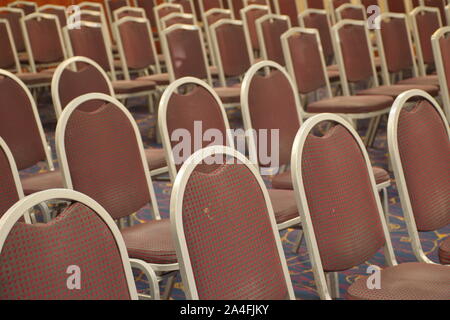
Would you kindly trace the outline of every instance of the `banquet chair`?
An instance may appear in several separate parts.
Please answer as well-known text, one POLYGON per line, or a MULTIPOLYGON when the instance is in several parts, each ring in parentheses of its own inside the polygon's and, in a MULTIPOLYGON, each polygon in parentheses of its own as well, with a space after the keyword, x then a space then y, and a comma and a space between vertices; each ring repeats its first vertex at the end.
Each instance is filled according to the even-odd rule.
POLYGON ((150 24, 152 27, 156 27, 157 25, 155 17, 154 8, 157 4, 157 0, 134 0, 134 3, 133 3, 135 7, 144 9, 147 19, 149 19, 150 24))
POLYGON ((450 269, 446 266, 423 263, 407 263, 397 264, 387 224, 383 216, 382 206, 377 193, 374 175, 372 173, 369 156, 359 136, 348 121, 336 115, 324 113, 310 118, 301 127, 295 140, 292 153, 292 176, 298 205, 302 207, 301 212, 307 246, 317 290, 321 299, 339 298, 339 286, 338 273, 366 263, 374 270, 370 276, 355 275, 355 280, 347 289, 346 298, 356 300, 450 300, 450 269), (383 267, 371 264, 371 260, 376 253, 384 255, 385 263, 383 267), (322 123, 332 127, 320 134, 315 131, 322 123), (377 275, 377 281, 372 280, 376 271, 377 275))
POLYGON ((256 21, 263 16, 270 14, 270 8, 266 6, 256 5, 249 5, 251 6, 244 7, 241 11, 241 19, 243 23, 244 27, 245 35, 249 46, 252 50, 253 55, 253 59, 260 58, 260 53, 261 47, 260 49, 256 25, 256 21))
MULTIPOLYGON (((419 232, 436 231, 450 224, 450 163, 450 132, 448 122, 439 104, 428 94, 419 90, 410 90, 397 98, 391 111, 388 124, 388 144, 393 168, 396 179, 404 215, 414 254, 419 261, 432 263, 425 253, 420 242, 419 232)), ((450 236, 442 239, 439 248, 439 256, 441 264, 450 264, 450 236)))
POLYGON ((327 2, 327 6, 330 17, 333 24, 337 23, 338 22, 337 15, 337 9, 343 5, 348 4, 352 4, 352 0, 324 0, 327 2))
POLYGON ((36 2, 32 1, 15 1, 8 4, 8 7, 13 8, 15 8, 23 10, 24 14, 27 15, 37 12, 37 10, 38 6, 37 6, 36 2))
POLYGON ((284 0, 273 0, 275 10, 274 12, 279 15, 287 15, 289 18, 292 24, 292 26, 297 27, 299 26, 298 17, 298 15, 300 11, 298 7, 298 3, 296 1, 284 0))
POLYGON ((444 0, 423 0, 423 5, 427 7, 434 7, 438 9, 440 13, 442 23, 444 23, 446 22, 446 18, 445 7, 448 3, 448 1, 444 0))
POLYGON ((204 14, 210 10, 213 9, 217 8, 224 9, 224 7, 223 0, 198 0, 199 12, 200 10, 201 15, 200 17, 203 22, 204 20, 204 14))
POLYGON ((450 41, 448 36, 450 33, 450 27, 445 27, 437 30, 433 35, 431 40, 432 44, 434 59, 436 66, 438 76, 441 92, 440 96, 442 100, 443 104, 443 108, 447 118, 450 122, 450 98, 449 94, 450 82, 448 82, 448 76, 450 65, 449 59, 450 55, 450 41))
MULTIPOLYGON (((168 87, 161 98, 158 121, 171 179, 174 182, 181 167, 189 156, 200 149, 212 145, 224 145, 241 150, 245 150, 245 140, 243 136, 237 136, 239 132, 234 135, 231 131, 224 107, 215 91, 206 83, 196 78, 186 77, 176 81, 168 87), (183 141, 181 146, 179 140, 182 134, 188 134, 191 139, 190 141, 183 141)), ((274 210, 277 223, 280 230, 300 225, 299 215, 292 190, 268 190, 274 210)))
MULTIPOLYGON (((70 190, 54 189, 35 194, 19 201, 10 208, 0 220, 0 279, 3 289, 0 294, 0 300, 138 300, 138 293, 133 279, 132 268, 141 261, 128 258, 124 242, 116 225, 104 208, 92 199, 80 193, 70 190), (48 223, 32 224, 24 223, 22 218, 26 217, 29 210, 40 203, 63 199, 71 204, 62 211, 58 218, 48 223), (75 278, 82 275, 82 281, 75 278), (59 269, 63 272, 54 272, 59 269)), ((145 273, 149 276, 152 298, 159 299, 159 294, 155 287, 156 277, 151 269, 147 268, 145 273)))
POLYGON ((249 160, 232 148, 220 146, 215 146, 201 150, 191 156, 182 168, 175 182, 171 199, 171 224, 174 231, 175 244, 180 263, 180 269, 187 298, 194 300, 280 300, 284 299, 295 300, 292 284, 276 225, 272 208, 266 187, 258 172, 249 160), (210 157, 224 161, 215 164, 207 164, 210 157), (207 214, 198 214, 203 211, 207 214))
POLYGON ((261 58, 264 60, 270 60, 275 62, 281 65, 285 66, 285 62, 281 42, 281 35, 288 31, 291 27, 291 23, 289 17, 285 16, 272 14, 268 14, 256 20, 256 28, 258 37, 259 45, 261 49, 261 58))
POLYGON ((195 19, 194 15, 187 13, 174 12, 164 16, 161 20, 161 25, 163 30, 175 24, 180 24, 195 25, 195 19))
POLYGON ((213 49, 213 45, 211 31, 211 26, 220 21, 226 19, 233 19, 233 11, 226 9, 215 8, 207 11, 204 15, 204 29, 206 34, 207 46, 209 50, 209 54, 213 65, 217 67, 218 61, 217 63, 217 58, 213 49))
POLYGON ((232 11, 234 19, 241 19, 240 12, 240 10, 244 8, 244 0, 227 0, 227 5, 228 9, 232 11))
POLYGON ((336 9, 336 21, 339 22, 339 21, 347 19, 363 21, 367 21, 367 16, 365 7, 363 5, 348 3, 344 3, 336 9))
POLYGON ((303 4, 303 7, 308 10, 309 9, 315 9, 324 10, 325 8, 325 4, 324 0, 302 0, 303 4))
POLYGON ((145 261, 141 268, 151 267, 158 275, 158 280, 169 277, 164 297, 167 298, 172 286, 172 282, 178 268, 175 251, 171 237, 169 219, 161 219, 146 157, 138 126, 129 111, 117 100, 108 95, 97 93, 90 93, 72 100, 60 116, 56 130, 56 148, 66 188, 81 192, 91 197, 101 205, 119 225, 130 258, 139 259, 145 261), (149 222, 136 223, 132 215, 149 204, 152 218, 149 222), (85 103, 93 100, 101 102, 96 109, 89 111, 84 109, 85 103))
POLYGON ((14 8, 4 7, 0 7, 0 19, 4 19, 8 20, 11 30, 14 41, 15 46, 21 63, 28 63, 28 56, 26 50, 21 24, 21 20, 24 16, 23 10, 14 8))
POLYGON ((434 56, 433 55, 431 40, 432 35, 440 28, 442 27, 442 23, 439 8, 419 6, 417 7, 409 14, 411 23, 413 28, 412 29, 415 42, 420 75, 424 76, 435 70, 434 56))
POLYGON ((104 6, 106 9, 106 13, 108 18, 109 24, 109 26, 112 26, 115 21, 115 17, 114 13, 115 11, 124 7, 131 7, 131 5, 130 0, 104 0, 104 6))
POLYGON ((161 20, 166 16, 172 13, 184 13, 183 8, 180 4, 164 3, 154 7, 154 15, 155 17, 157 30, 159 38, 161 38, 161 34, 164 29, 163 28, 161 24, 161 20))

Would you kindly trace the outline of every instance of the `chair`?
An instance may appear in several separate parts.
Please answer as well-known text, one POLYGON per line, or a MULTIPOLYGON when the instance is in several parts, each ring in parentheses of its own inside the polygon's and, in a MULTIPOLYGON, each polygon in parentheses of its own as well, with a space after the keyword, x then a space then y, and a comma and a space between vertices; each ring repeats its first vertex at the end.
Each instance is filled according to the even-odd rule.
POLYGON ((67 14, 66 7, 61 5, 56 5, 49 4, 38 7, 37 12, 43 13, 46 14, 52 14, 57 16, 59 21, 60 27, 62 28, 66 26, 68 17, 67 14))
POLYGON ((37 12, 25 16, 21 21, 25 44, 27 52, 31 71, 36 73, 38 69, 47 69, 53 67, 66 59, 67 55, 62 36, 59 21, 57 16, 37 12))
POLYGON ((13 8, 15 8, 23 10, 24 14, 27 15, 34 13, 37 11, 37 5, 35 2, 29 1, 16 1, 8 4, 8 7, 13 8))
MULTIPOLYGON (((418 261, 432 263, 423 251, 420 240, 419 232, 435 231, 450 224, 450 182, 450 130, 445 116, 437 102, 427 93, 417 90, 411 90, 398 97, 391 111, 388 124, 388 137, 389 151, 399 191, 403 211, 414 253, 418 261)), ((450 236, 443 239, 440 245, 439 256, 441 264, 450 264, 450 236)))
POLYGON ((421 76, 424 76, 435 69, 434 59, 431 42, 431 37, 438 29, 442 27, 442 23, 440 13, 438 8, 419 6, 414 9, 410 14, 410 18, 413 28, 413 34, 415 42, 420 73, 421 76))
MULTIPOLYGON (((58 122, 56 133, 56 147, 66 188, 81 192, 91 197, 106 209, 114 220, 119 220, 122 235, 130 257, 145 261, 144 266, 152 268, 158 275, 158 281, 164 277, 174 277, 178 266, 171 236, 169 220, 161 219, 138 126, 130 113, 119 101, 107 95, 98 93, 89 93, 73 100, 64 110, 58 122), (130 216, 148 204, 151 208, 152 220, 144 223, 134 224, 130 216), (83 110, 83 104, 93 100, 104 102, 96 110, 89 112, 83 110), (126 227, 126 219, 129 223, 126 227)), ((171 287, 169 283, 165 296, 170 292, 171 287)))
POLYGON ((299 26, 298 18, 299 10, 298 6, 297 1, 283 0, 273 0, 273 1, 275 8, 275 13, 279 15, 287 15, 289 18, 292 24, 292 26, 297 27, 299 26))
POLYGON ((447 118, 450 122, 450 94, 449 90, 450 86, 450 82, 447 80, 449 75, 450 65, 448 58, 450 55, 450 42, 448 36, 450 33, 450 27, 441 28, 434 33, 431 39, 434 59, 436 66, 441 92, 441 97, 443 104, 443 109, 447 118))
POLYGON ((210 55, 214 66, 217 66, 218 62, 217 63, 217 58, 213 49, 213 45, 211 33, 211 26, 221 20, 226 19, 233 19, 233 11, 226 9, 215 8, 207 11, 204 15, 204 28, 206 32, 207 45, 209 50, 210 55))
POLYGON ((134 6, 145 10, 146 16, 149 20, 150 24, 152 27, 156 27, 157 23, 155 17, 154 9, 157 5, 157 1, 155 0, 134 0, 134 6))
POLYGON ((241 18, 240 14, 240 10, 244 8, 244 5, 243 0, 227 0, 227 5, 229 10, 232 11, 233 15, 235 19, 239 19, 241 18))
POLYGON ((303 7, 306 9, 318 9, 322 10, 326 8, 325 7, 324 0, 303 0, 303 7))
POLYGON ((444 23, 446 20, 445 6, 447 5, 447 1, 443 0, 423 0, 423 5, 427 7, 433 7, 438 8, 439 11, 441 16, 441 21, 444 23))
POLYGON ((332 23, 334 24, 338 22, 338 20, 336 15, 337 13, 337 9, 341 6, 345 4, 350 4, 353 2, 350 0, 325 0, 328 1, 328 11, 330 15, 332 23))
POLYGON ((335 10, 336 16, 336 21, 338 22, 342 20, 347 19, 363 21, 367 21, 367 16, 365 7, 362 5, 358 5, 350 3, 344 3, 335 10))
POLYGON ((295 299, 287 265, 277 230, 273 212, 265 185, 254 166, 241 154, 230 148, 216 146, 201 150, 194 154, 182 168, 175 182, 172 193, 171 222, 185 291, 188 299, 200 300, 262 300, 295 299), (226 163, 209 165, 205 164, 208 156, 228 158, 226 163), (204 210, 207 214, 198 214, 204 210))
POLYGON ((208 11, 212 9, 217 8, 224 9, 223 3, 222 0, 198 0, 199 10, 201 14, 201 18, 203 22, 204 18, 204 14, 208 11))
MULTIPOLYGON (((207 83, 195 78, 187 77, 178 80, 169 85, 161 98, 158 122, 167 161, 172 182, 174 182, 181 167, 190 155, 202 148, 212 145, 226 145, 232 148, 236 145, 237 150, 245 152, 245 134, 238 136, 239 132, 231 133, 225 110, 216 92, 207 83), (237 143, 233 142, 237 136, 237 143)), ((268 190, 273 205, 277 223, 280 230, 299 225, 300 222, 296 204, 291 190, 268 190)))
MULTIPOLYGON (((209 85, 213 85, 210 68, 207 65, 207 61, 206 52, 203 41, 203 36, 198 26, 182 25, 178 24, 165 29, 162 33, 162 46, 171 83, 178 79, 188 76, 206 80, 209 85)), ((217 93, 223 102, 229 106, 236 106, 239 102, 239 86, 231 87, 218 87, 214 89, 217 93)))
POLYGON ((52 75, 48 73, 44 72, 37 73, 27 72, 22 72, 22 69, 13 38, 13 36, 8 20, 4 19, 0 19, 0 46, 2 49, 0 53, 0 68, 6 70, 10 71, 15 73, 17 77, 27 85, 27 87, 31 89, 50 86, 52 75))
POLYGON ((249 47, 252 48, 253 55, 253 59, 260 57, 260 49, 257 31, 256 26, 256 21, 260 18, 270 13, 270 8, 266 6, 256 5, 251 5, 244 7, 241 11, 241 19, 243 23, 246 37, 249 47))
MULTIPOLYGON (((0 220, 0 282, 3 289, 0 294, 1 300, 137 300, 138 296, 131 268, 141 261, 128 259, 126 249, 117 226, 105 210, 92 199, 80 193, 68 190, 59 189, 41 192, 23 199, 10 208, 0 220), (69 201, 70 205, 54 220, 48 223, 35 225, 22 222, 22 217, 26 217, 29 210, 43 201, 61 200, 69 201), (81 278, 81 284, 77 284, 77 280, 71 281, 77 273, 81 278), (69 284, 75 287, 80 286, 78 290, 73 290, 69 284)), ((149 267, 146 274, 153 275, 150 279, 150 287, 154 289, 154 273, 149 267)), ((153 290, 156 294, 152 298, 158 298, 160 293, 153 290)))
POLYGON ((291 28, 291 23, 289 17, 280 15, 268 14, 256 20, 256 28, 259 42, 259 46, 261 49, 261 56, 263 60, 270 60, 275 62, 281 65, 285 66, 285 62, 281 42, 281 35, 283 34, 291 28))
POLYGON ((161 32, 164 30, 161 25, 161 20, 166 16, 172 13, 184 13, 183 8, 182 6, 178 4, 167 3, 163 3, 153 8, 155 9, 154 10, 154 14, 156 22, 156 25, 159 37, 161 37, 161 32))
POLYGON ((0 19, 6 19, 9 23, 14 41, 18 56, 21 63, 28 63, 28 56, 26 50, 21 24, 21 20, 24 16, 23 10, 19 9, 12 8, 0 7, 0 19))
POLYGON ((375 179, 372 173, 369 156, 358 134, 347 121, 336 115, 326 113, 309 118, 301 127, 294 142, 291 162, 292 166, 292 176, 298 205, 302 207, 301 214, 316 286, 321 299, 339 298, 338 272, 344 271, 367 262, 378 252, 383 249, 386 266, 382 269, 376 266, 371 267, 378 275, 379 283, 374 283, 366 276, 358 276, 347 290, 347 298, 355 300, 450 300, 450 269, 446 266, 421 263, 409 263, 397 264, 386 221, 384 220, 382 206, 377 195, 375 179), (332 125, 330 129, 320 135, 314 133, 320 124, 332 125))
POLYGON ((414 84, 439 86, 439 80, 436 75, 420 76, 417 65, 414 52, 409 25, 405 14, 388 13, 384 13, 379 16, 380 22, 380 29, 375 30, 378 43, 378 51, 382 61, 383 77, 386 84, 390 78, 390 82, 400 84, 414 84))
POLYGON ((0 70, 0 135, 5 141, 9 147, 14 157, 18 170, 24 170, 45 161, 44 167, 37 173, 21 179, 25 196, 26 195, 49 189, 58 188, 62 188, 62 177, 59 171, 54 169, 50 146, 47 142, 34 99, 24 83, 16 75, 4 70, 0 70), (10 108, 13 104, 14 108, 10 108))

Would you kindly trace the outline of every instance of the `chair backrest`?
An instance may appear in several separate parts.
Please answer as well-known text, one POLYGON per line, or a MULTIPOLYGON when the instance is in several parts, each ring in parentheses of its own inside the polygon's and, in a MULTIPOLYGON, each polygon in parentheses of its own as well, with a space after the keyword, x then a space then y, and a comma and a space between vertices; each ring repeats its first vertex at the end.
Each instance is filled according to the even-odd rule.
POLYGON ((324 0, 303 0, 304 4, 304 7, 307 9, 325 9, 325 5, 324 0))
POLYGON ((57 16, 59 21, 60 25, 61 28, 66 26, 67 22, 67 13, 66 8, 65 6, 48 4, 42 6, 38 8, 38 12, 46 14, 52 14, 57 16))
POLYGON ((106 31, 103 24, 81 21, 79 28, 69 29, 66 27, 62 29, 64 33, 69 54, 69 56, 84 56, 93 60, 99 64, 103 70, 110 74, 112 82, 116 80, 116 74, 113 65, 112 53, 108 46, 106 39, 106 31))
POLYGON ((387 265, 392 266, 396 263, 387 225, 382 208, 368 154, 361 139, 348 121, 336 115, 325 113, 309 118, 301 127, 295 140, 292 153, 291 168, 295 194, 300 210, 309 254, 312 264, 317 288, 322 299, 330 299, 330 293, 325 278, 325 272, 334 272, 343 271, 366 262, 384 246, 387 265), (336 124, 320 136, 315 133, 322 124, 336 124))
MULTIPOLYGON (((51 88, 53 103, 55 109, 56 117, 59 118, 64 108, 74 99, 88 93, 102 93, 107 95, 114 96, 114 90, 106 72, 94 61, 88 58, 76 56, 68 59, 59 65, 56 69, 53 76, 51 88)), ((93 111, 98 108, 99 102, 91 100, 85 103, 79 110, 93 111)))
POLYGON ((290 20, 288 16, 277 15, 273 14, 268 14, 256 20, 256 26, 259 43, 259 47, 261 48, 261 55, 262 59, 266 60, 270 60, 275 62, 285 67, 285 62, 281 42, 281 35, 283 34, 291 28, 291 24, 290 20))
POLYGON ((204 20, 204 14, 208 11, 215 8, 224 8, 222 0, 198 0, 199 4, 199 8, 201 15, 202 20, 204 20))
POLYGON ((263 181, 255 167, 244 156, 233 149, 220 146, 216 146, 201 150, 194 154, 182 168, 174 184, 171 201, 171 218, 172 228, 175 232, 175 244, 186 294, 189 299, 206 299, 260 300, 295 299, 287 266, 268 193, 263 181), (221 158, 227 157, 226 163, 219 165, 206 165, 209 156, 221 158))
POLYGON ((30 66, 32 71, 36 73, 38 66, 51 66, 64 61, 67 57, 66 50, 64 44, 58 17, 54 15, 39 13, 33 13, 22 18, 22 26, 25 43, 29 57, 30 66))
POLYGON ((279 166, 289 165, 292 147, 295 136, 302 123, 302 113, 300 102, 295 84, 282 66, 271 61, 261 61, 250 68, 246 74, 241 89, 241 106, 245 129, 248 131, 260 132, 260 130, 270 130, 267 133, 267 142, 259 138, 257 142, 252 134, 248 138, 250 155, 250 159, 257 159, 256 163, 263 168, 269 168, 268 171, 279 169, 279 166), (278 164, 263 158, 266 156, 270 159, 274 159, 274 152, 278 152, 278 164), (265 149, 267 154, 265 156, 261 148, 263 143, 266 144, 265 149), (278 130, 278 138, 273 136, 274 130, 278 130))
POLYGON ((282 35, 281 39, 286 63, 286 67, 291 77, 295 81, 299 94, 306 95, 325 87, 327 96, 331 99, 332 95, 331 87, 326 70, 326 64, 320 40, 319 30, 315 29, 297 28, 293 28, 282 35))
POLYGON ((423 0, 423 5, 429 7, 433 7, 438 8, 441 16, 441 21, 444 23, 446 20, 445 6, 447 5, 448 1, 444 0, 423 0))
POLYGON ((170 3, 178 4, 182 6, 183 7, 183 11, 188 14, 192 14, 195 18, 195 21, 198 21, 198 17, 196 16, 196 12, 194 2, 194 0, 169 0, 170 3))
POLYGON ((171 13, 165 16, 161 19, 161 24, 162 30, 163 30, 175 24, 180 24, 195 25, 195 18, 192 14, 186 13, 176 12, 171 13))
MULTIPOLYGON (((14 205, 18 201, 25 196, 24 195, 18 171, 12 154, 9 148, 4 140, 0 136, 0 176, 2 177, 0 183, 0 218, 6 213, 8 209, 14 205)), ((29 216, 25 215, 26 222, 29 222, 29 216)))
POLYGON ((336 20, 339 21, 346 19, 365 21, 367 20, 366 10, 364 6, 350 3, 345 3, 337 8, 335 12, 336 12, 336 20))
POLYGON ((125 6, 115 10, 113 13, 114 19, 114 24, 118 20, 124 17, 145 18, 146 20, 146 14, 144 9, 143 8, 139 8, 133 7, 125 6))
POLYGON ((154 7, 154 14, 156 22, 157 29, 159 34, 163 31, 163 29, 161 25, 161 19, 166 16, 170 14, 175 12, 180 13, 184 13, 183 8, 182 6, 178 4, 167 3, 163 3, 159 5, 154 7))
POLYGON ((227 4, 228 8, 232 11, 235 19, 241 19, 240 12, 240 10, 244 8, 244 0, 227 0, 227 4))
POLYGON ((115 20, 114 11, 124 7, 130 7, 131 5, 130 1, 128 0, 104 0, 104 4, 110 24, 111 25, 113 24, 115 20))
POLYGON ((203 79, 207 79, 208 84, 212 84, 211 74, 207 65, 207 60, 205 47, 203 41, 203 36, 201 30, 198 26, 176 24, 162 31, 161 35, 163 51, 170 79, 171 83, 177 79, 188 76, 203 79))
POLYGON ((219 71, 219 78, 221 82, 221 86, 225 87, 227 84, 226 77, 239 77, 245 74, 252 64, 253 56, 251 49, 246 41, 244 27, 242 21, 223 19, 211 26, 211 35, 214 51, 217 58, 217 64, 219 71))
POLYGON ((230 128, 225 110, 220 99, 214 90, 206 83, 198 79, 190 77, 186 77, 177 80, 169 85, 164 92, 161 98, 158 113, 158 122, 164 148, 171 178, 173 182, 180 168, 188 157, 189 157, 195 152, 211 144, 225 145, 233 147, 234 143, 229 131, 230 128), (213 130, 219 133, 222 138, 211 142, 208 138, 202 139, 208 130, 213 130), (180 139, 182 134, 188 134, 190 141, 182 141, 187 150, 180 150, 180 139))
POLYGON ((10 25, 7 19, 0 19, 0 46, 3 50, 0 50, 0 69, 4 69, 13 71, 18 72, 21 70, 20 63, 16 49, 10 25))
POLYGON ((154 9, 157 5, 157 1, 155 0, 134 0, 134 4, 136 7, 141 8, 145 10, 146 16, 149 20, 152 27, 156 27, 157 25, 155 18, 155 14, 154 9))
POLYGON ((296 27, 299 26, 298 18, 299 10, 298 6, 297 1, 285 0, 273 0, 273 1, 275 8, 275 12, 280 15, 287 15, 290 19, 292 26, 296 27))
POLYGON ((418 77, 418 70, 414 55, 413 44, 406 14, 386 13, 380 14, 380 29, 376 29, 375 31, 377 38, 379 55, 382 57, 383 79, 383 83, 389 83, 389 74, 397 74, 403 71, 412 71, 412 77, 418 77))
POLYGON ((344 95, 350 95, 350 90, 349 83, 356 83, 370 80, 376 88, 379 84, 374 61, 372 45, 371 45, 366 22, 353 20, 343 20, 332 27, 332 36, 334 49, 338 63, 341 79, 341 83, 344 95))
POLYGON ((23 199, 14 205, 0 220, 0 283, 3 289, 0 294, 1 300, 86 300, 137 300, 137 292, 126 248, 119 230, 107 212, 96 202, 83 194, 69 190, 57 189, 40 192, 23 199), (45 224, 27 224, 20 220, 35 206, 46 201, 62 200, 67 200, 71 204, 54 220, 45 224), (71 274, 77 274, 81 274, 80 282, 71 279, 71 274), (76 291, 71 287, 81 286, 76 291))
POLYGON ((301 27, 305 28, 318 29, 320 37, 324 54, 326 59, 327 64, 333 60, 334 54, 331 35, 331 24, 328 13, 322 9, 308 9, 299 14, 298 20, 301 27))
POLYGON ((420 90, 410 90, 399 96, 394 103, 390 113, 388 125, 388 138, 389 150, 402 205, 403 212, 412 241, 413 248, 417 256, 425 257, 417 231, 434 231, 447 226, 450 222, 450 129, 444 114, 435 99, 428 94, 420 90))
POLYGON ((256 5, 249 5, 251 6, 244 7, 241 11, 241 18, 243 22, 244 26, 245 34, 248 42, 253 51, 257 51, 260 49, 256 26, 256 21, 261 17, 270 13, 270 8, 266 6, 256 5))
POLYGON ((103 6, 101 3, 88 1, 85 1, 78 4, 77 5, 79 6, 81 10, 85 10, 103 12, 103 6))
POLYGON ((117 36, 117 43, 122 64, 122 69, 126 80, 130 80, 130 70, 146 70, 151 67, 155 67, 155 72, 160 73, 161 71, 160 66, 153 37, 148 19, 131 17, 123 17, 115 22, 113 27, 117 36))
MULTIPOLYGON (((204 28, 206 32, 207 42, 209 48, 213 48, 212 36, 211 33, 211 26, 221 20, 226 19, 233 19, 233 12, 228 9, 215 8, 207 11, 204 15, 204 28)), ((218 64, 216 55, 214 50, 211 50, 210 53, 212 60, 214 66, 218 64)))
POLYGON ((37 6, 36 2, 28 1, 16 1, 8 4, 8 7, 13 8, 15 8, 23 10, 24 14, 27 15, 34 13, 37 11, 37 6))
POLYGON ((101 24, 103 23, 102 14, 101 12, 93 10, 80 10, 79 13, 74 13, 74 15, 78 16, 80 20, 81 21, 97 23, 101 24))
POLYGON ((59 119, 56 131, 56 147, 66 188, 81 192, 91 197, 104 207, 115 220, 131 215, 150 203, 153 209, 152 213, 155 219, 160 219, 159 212, 139 130, 135 121, 127 109, 118 101, 110 96, 98 93, 89 93, 73 100, 64 110, 59 119), (103 102, 96 110, 89 112, 78 108, 91 99, 103 102))
POLYGON ((450 27, 441 28, 434 33, 432 37, 432 46, 440 87, 444 110, 447 117, 448 121, 450 121, 450 62, 450 27))
POLYGON ((41 161, 46 161, 48 168, 53 170, 53 162, 50 151, 39 116, 34 98, 24 83, 13 74, 4 70, 0 70, 0 137, 2 137, 10 148, 15 160, 18 169, 21 170, 31 167, 41 161))
POLYGON ((431 37, 438 29, 442 27, 442 23, 440 13, 438 8, 419 6, 414 9, 410 14, 415 42, 420 71, 422 76, 427 74, 427 67, 434 67, 434 60, 431 42, 431 37))
POLYGON ((24 16, 24 12, 20 9, 12 8, 0 7, 0 19, 4 19, 8 20, 11 30, 16 48, 18 52, 24 52, 26 49, 21 24, 21 20, 24 16))

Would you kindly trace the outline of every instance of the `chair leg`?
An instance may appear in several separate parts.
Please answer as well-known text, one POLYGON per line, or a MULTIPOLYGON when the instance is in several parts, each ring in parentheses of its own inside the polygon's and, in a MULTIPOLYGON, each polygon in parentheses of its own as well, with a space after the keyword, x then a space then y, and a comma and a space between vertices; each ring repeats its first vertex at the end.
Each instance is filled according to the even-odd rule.
POLYGON ((302 229, 299 229, 299 232, 297 236, 293 250, 293 254, 294 253, 298 254, 302 243, 303 242, 303 238, 304 234, 302 229))
POLYGON ((383 202, 383 206, 386 222, 389 229, 390 218, 389 217, 389 198, 387 188, 384 188, 381 190, 383 202))
POLYGON ((371 147, 373 147, 374 141, 375 143, 376 135, 377 133, 381 122, 382 116, 378 116, 375 121, 375 122, 372 134, 371 135, 368 146, 371 147))
POLYGON ((162 296, 162 300, 167 300, 170 298, 172 290, 174 286, 177 273, 175 273, 167 278, 167 282, 162 296))
POLYGON ((329 272, 331 273, 327 273, 326 276, 327 281, 330 292, 330 294, 333 299, 337 299, 340 297, 339 282, 339 277, 337 272, 329 272))

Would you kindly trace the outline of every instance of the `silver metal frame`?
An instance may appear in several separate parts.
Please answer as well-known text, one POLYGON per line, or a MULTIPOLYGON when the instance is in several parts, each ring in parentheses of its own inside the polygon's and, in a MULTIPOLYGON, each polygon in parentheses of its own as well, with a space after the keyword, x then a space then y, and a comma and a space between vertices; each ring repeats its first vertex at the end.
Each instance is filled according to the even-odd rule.
MULTIPOLYGON (((190 5, 191 11, 193 13, 191 13, 194 17, 195 20, 193 21, 198 22, 200 20, 198 16, 197 18, 197 15, 194 3, 193 1, 195 0, 186 0, 184 1, 188 1, 190 5)), ((175 1, 173 0, 168 0, 169 3, 173 3, 175 1)))
POLYGON ((162 19, 159 14, 159 10, 163 9, 164 8, 171 8, 178 9, 180 13, 184 13, 184 10, 182 6, 178 4, 168 3, 163 3, 159 5, 158 5, 153 8, 154 12, 155 19, 156 23, 157 31, 160 38, 161 38, 161 34, 164 29, 162 27, 161 23, 161 19, 162 19))
POLYGON ((448 121, 450 121, 450 95, 446 72, 444 66, 444 58, 441 51, 440 44, 440 39, 447 36, 450 32, 450 27, 444 27, 437 30, 433 35, 431 39, 434 57, 436 67, 439 80, 442 101, 446 116, 448 121))
POLYGON ((367 21, 367 13, 364 6, 360 4, 346 3, 336 8, 338 9, 335 9, 336 22, 343 20, 342 17, 342 11, 349 9, 361 10, 363 14, 364 20, 365 21, 367 21))
MULTIPOLYGON (((204 14, 204 21, 203 23, 206 34, 207 46, 208 44, 209 51, 213 65, 217 66, 218 64, 217 58, 215 50, 213 50, 213 42, 211 32, 211 26, 208 21, 208 17, 211 15, 216 14, 227 14, 231 17, 228 19, 233 19, 233 12, 229 9, 223 9, 215 8, 209 10, 205 13, 204 14)), ((221 19, 217 21, 216 22, 216 23, 222 20, 224 20, 224 18, 221 19)))
POLYGON ((272 20, 270 21, 277 20, 284 21, 288 24, 288 29, 292 28, 291 22, 289 16, 285 15, 272 14, 268 14, 259 18, 255 21, 257 34, 260 48, 261 52, 261 58, 264 60, 270 60, 268 56, 266 43, 265 38, 263 33, 262 24, 268 20, 272 20))
MULTIPOLYGON (((267 12, 266 14, 270 14, 270 7, 259 5, 250 5, 245 7, 240 11, 241 17, 241 19, 243 23, 245 36, 246 37, 247 45, 251 50, 252 54, 252 61, 255 61, 255 49, 253 48, 249 29, 248 24, 247 13, 252 10, 259 10, 263 11, 263 10, 267 12)), ((256 20, 255 22, 255 30, 256 28, 256 20)))
POLYGON ((195 16, 189 13, 173 12, 163 17, 160 22, 163 29, 163 30, 167 28, 166 24, 168 20, 179 17, 177 18, 191 19, 193 23, 191 24, 194 25, 196 24, 195 16))

